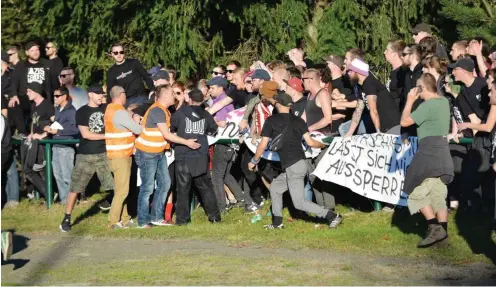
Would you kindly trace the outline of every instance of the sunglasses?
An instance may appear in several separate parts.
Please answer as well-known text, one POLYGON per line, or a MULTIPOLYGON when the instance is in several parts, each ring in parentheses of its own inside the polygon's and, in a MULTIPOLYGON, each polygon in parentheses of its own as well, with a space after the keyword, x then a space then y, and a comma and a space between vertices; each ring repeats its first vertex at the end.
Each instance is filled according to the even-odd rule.
POLYGON ((54 94, 54 97, 57 98, 65 95, 66 94, 54 94))
POLYGON ((227 70, 227 73, 233 73, 235 71, 233 70, 227 70))
POLYGON ((118 55, 119 54, 124 55, 125 52, 123 51, 113 51, 112 54, 114 55, 118 55))
POLYGON ((215 76, 220 75, 224 75, 224 73, 220 72, 212 71, 211 73, 215 75, 215 76))
POLYGON ((70 76, 74 74, 62 74, 58 76, 61 78, 66 78, 66 76, 70 76))
POLYGON ((314 79, 311 77, 303 77, 300 79, 304 80, 309 79, 314 79))

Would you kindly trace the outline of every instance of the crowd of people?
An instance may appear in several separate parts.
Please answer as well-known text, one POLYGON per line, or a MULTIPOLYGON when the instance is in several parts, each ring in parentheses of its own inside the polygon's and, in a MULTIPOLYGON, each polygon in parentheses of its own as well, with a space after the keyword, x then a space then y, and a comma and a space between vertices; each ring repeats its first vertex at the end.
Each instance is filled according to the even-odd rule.
MULTIPOLYGON (((41 139, 81 139, 78 145, 55 144, 52 163, 60 203, 67 208, 59 229, 64 232, 71 231, 71 214, 77 201, 85 201, 87 185, 96 172, 103 190, 112 196, 100 203, 100 208, 108 211, 109 227, 113 230, 132 227, 145 228, 190 224, 190 202, 195 190, 210 222, 217 223, 233 208, 243 208, 246 213, 258 212, 269 195, 272 203, 272 222, 265 229, 283 229, 283 195, 288 189, 294 209, 325 219, 330 228, 337 228, 344 218, 335 212, 337 186, 316 177, 312 174, 325 153, 326 146, 310 137, 310 133, 316 131, 331 137, 342 136, 346 142, 354 135, 381 133, 396 135, 407 141, 409 136, 418 136, 419 148, 406 174, 404 191, 408 196, 408 208, 412 214, 420 212, 428 222, 428 232, 418 246, 448 245, 448 209, 465 208, 475 212, 494 209, 496 145, 496 47, 489 48, 487 39, 477 38, 453 42, 450 54, 433 35, 429 25, 419 24, 411 30, 414 43, 408 44, 401 40, 390 40, 383 54, 392 68, 385 84, 371 70, 364 53, 360 48, 350 48, 341 55, 328 55, 319 65, 306 58, 305 47, 299 46, 288 51, 286 60, 276 60, 266 63, 257 60, 249 67, 244 67, 236 60, 214 67, 208 79, 178 81, 178 72, 172 65, 156 66, 147 71, 139 60, 127 58, 122 44, 114 44, 108 53, 116 63, 107 71, 106 85, 91 85, 86 90, 76 85, 75 69, 64 66, 57 54, 59 47, 55 41, 45 45, 47 59, 40 57, 40 45, 32 41, 24 46, 27 60, 20 60, 20 47, 12 46, 2 53, 2 122, 5 128, 2 134, 2 179, 7 198, 6 208, 13 208, 19 203, 19 181, 16 166, 19 154, 23 173, 31 186, 46 197, 44 148, 41 139), (244 115, 239 125, 239 135, 248 134, 259 142, 255 154, 240 143, 216 143, 209 148, 207 137, 226 125, 229 112, 245 107, 244 115), (127 205, 133 163, 137 165, 141 181, 137 203, 137 222, 132 221, 127 205), (302 148, 302 138, 308 146, 323 149, 317 158, 307 159, 302 148), (278 153, 281 162, 265 160, 261 154, 268 149, 278 153), (11 143, 11 138, 23 140, 17 153, 11 143), (455 144, 461 138, 473 138, 470 145, 455 144), (171 163, 167 159, 173 149, 175 160, 171 163)), ((384 211, 394 210, 395 206, 386 205, 384 211)))

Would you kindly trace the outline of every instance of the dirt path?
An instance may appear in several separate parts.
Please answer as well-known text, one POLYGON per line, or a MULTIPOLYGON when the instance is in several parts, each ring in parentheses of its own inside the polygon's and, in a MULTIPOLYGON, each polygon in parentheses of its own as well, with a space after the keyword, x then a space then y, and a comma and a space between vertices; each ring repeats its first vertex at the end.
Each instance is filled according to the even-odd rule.
POLYGON ((2 284, 8 283, 26 285, 120 285, 139 284, 154 285, 158 284, 225 285, 280 285, 293 284, 318 285, 351 284, 386 285, 496 285, 496 268, 489 264, 473 264, 459 265, 434 263, 412 259, 375 257, 344 254, 330 251, 274 249, 252 247, 232 246, 217 242, 193 241, 166 241, 143 239, 135 240, 61 236, 42 236, 31 234, 15 235, 15 252, 10 262, 2 263, 2 284), (160 272, 165 276, 154 276, 160 272))

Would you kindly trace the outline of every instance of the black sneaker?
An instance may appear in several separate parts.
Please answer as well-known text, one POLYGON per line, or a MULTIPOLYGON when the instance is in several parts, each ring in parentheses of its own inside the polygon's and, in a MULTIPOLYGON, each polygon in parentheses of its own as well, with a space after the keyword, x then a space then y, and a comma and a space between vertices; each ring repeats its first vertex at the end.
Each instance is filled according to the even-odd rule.
POLYGON ((226 210, 228 210, 228 211, 235 207, 235 205, 236 203, 229 202, 226 206, 226 210))
POLYGON ((100 204, 99 202, 99 207, 102 211, 106 211, 110 210, 111 206, 109 202, 106 200, 102 201, 100 204))
POLYGON ((277 225, 270 224, 268 225, 264 225, 264 229, 268 230, 275 229, 283 229, 284 227, 284 225, 283 224, 277 225))
POLYGON ((236 202, 233 207, 236 208, 243 208, 245 205, 244 200, 242 200, 237 202, 236 202))
POLYGON ((64 218, 62 222, 59 227, 59 229, 63 232, 69 232, 71 229, 70 218, 64 218))
POLYGON ((336 229, 338 225, 342 223, 343 219, 343 218, 340 214, 336 214, 336 216, 332 219, 329 221, 329 228, 334 229, 335 227, 336 229))

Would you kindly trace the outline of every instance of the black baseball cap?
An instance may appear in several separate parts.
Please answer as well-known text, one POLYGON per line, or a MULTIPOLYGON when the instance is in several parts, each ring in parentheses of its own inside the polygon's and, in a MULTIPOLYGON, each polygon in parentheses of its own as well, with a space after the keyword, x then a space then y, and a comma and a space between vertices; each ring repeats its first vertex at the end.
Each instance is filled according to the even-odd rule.
POLYGON ((192 89, 188 94, 189 98, 194 102, 198 103, 202 103, 204 101, 204 97, 202 92, 201 91, 201 90, 194 88, 196 89, 192 89))
POLYGON ((91 85, 88 89, 87 92, 90 93, 101 94, 105 94, 105 93, 102 88, 102 86, 98 84, 93 84, 95 85, 91 85))
POLYGON ((425 32, 431 34, 432 32, 432 31, 429 25, 424 23, 421 23, 415 26, 415 27, 411 29, 411 33, 414 34, 416 34, 420 32, 425 32))
POLYGON ((44 86, 41 84, 37 82, 32 82, 27 84, 27 89, 31 90, 41 95, 43 95, 44 91, 44 86))
POLYGON ((457 68, 461 68, 469 72, 471 72, 474 70, 475 66, 475 65, 472 59, 468 58, 462 58, 456 62, 449 65, 448 64, 448 68, 454 69, 457 68))
POLYGON ((283 106, 288 107, 293 104, 292 98, 286 93, 285 92, 281 92, 276 95, 275 95, 273 99, 278 103, 282 105, 283 106))
POLYGON ((170 77, 169 73, 165 70, 159 70, 159 71, 155 73, 151 76, 152 80, 156 81, 159 80, 164 79, 168 81, 170 81, 170 77))

